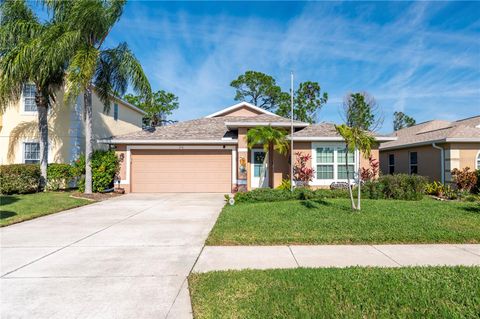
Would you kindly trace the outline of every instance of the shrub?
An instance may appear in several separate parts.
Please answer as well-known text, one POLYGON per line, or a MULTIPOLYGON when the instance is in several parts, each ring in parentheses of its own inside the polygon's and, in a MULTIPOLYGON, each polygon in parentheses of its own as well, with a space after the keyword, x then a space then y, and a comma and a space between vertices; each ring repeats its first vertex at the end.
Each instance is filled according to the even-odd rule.
POLYGON ((10 165, 0 165, 0 194, 13 194, 17 193, 19 194, 37 192, 39 189, 39 185, 41 174, 39 165, 33 164, 14 164, 10 165))
POLYGON ((62 164, 52 163, 48 165, 47 172, 47 179, 48 177, 47 185, 47 189, 56 191, 56 190, 68 188, 68 185, 72 180, 74 176, 73 171, 73 167, 68 164, 62 164))
POLYGON ((248 202, 250 203, 255 202, 269 202, 293 200, 309 200, 313 199, 336 198, 347 198, 349 193, 344 190, 336 190, 320 189, 314 190, 304 187, 300 187, 293 190, 295 191, 277 189, 263 188, 256 189, 248 192, 240 192, 235 194, 235 200, 237 203, 248 202))
POLYGON ((466 191, 468 192, 476 185, 477 181, 477 173, 474 171, 470 171, 470 167, 465 167, 464 169, 460 170, 456 168, 451 171, 452 176, 456 185, 457 189, 461 191, 466 191))
POLYGON ((368 181, 363 188, 363 193, 367 198, 376 199, 381 199, 379 198, 388 199, 411 200, 419 200, 423 198, 426 183, 426 179, 423 177, 418 175, 398 174, 392 175, 383 175, 376 181, 368 181))
POLYGON ((372 156, 370 155, 368 159, 369 161, 369 168, 361 168, 361 179, 364 181, 370 181, 374 180, 378 177, 379 173, 379 170, 380 162, 372 156))
POLYGON ((312 158, 310 154, 303 154, 300 152, 296 152, 296 162, 293 168, 293 173, 294 179, 297 183, 297 185, 306 186, 313 180, 315 172, 312 168, 307 165, 308 161, 312 158))
POLYGON ((443 196, 445 192, 445 186, 441 183, 437 181, 434 181, 434 182, 426 184, 425 191, 426 194, 440 197, 444 197, 443 196))
POLYGON ((279 190, 289 190, 290 192, 291 187, 291 183, 290 179, 282 179, 282 183, 276 188, 279 190))
MULTIPOLYGON (((92 188, 93 192, 100 192, 112 186, 115 176, 118 172, 120 167, 119 165, 119 161, 114 151, 104 151, 98 150, 93 152, 91 165, 92 167, 92 188)), ((85 171, 85 157, 83 154, 74 164, 73 172, 75 176, 80 178, 78 185, 81 192, 85 191, 85 181, 84 177, 85 171)))
POLYGON ((475 186, 473 187, 471 191, 475 194, 480 194, 480 169, 478 169, 475 171, 477 178, 477 182, 475 186))

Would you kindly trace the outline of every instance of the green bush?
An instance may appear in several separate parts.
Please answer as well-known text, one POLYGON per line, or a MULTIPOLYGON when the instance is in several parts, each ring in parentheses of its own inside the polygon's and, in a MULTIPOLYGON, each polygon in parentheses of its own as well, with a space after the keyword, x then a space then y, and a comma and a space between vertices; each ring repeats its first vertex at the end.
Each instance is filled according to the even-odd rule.
POLYGON ((417 175, 399 174, 392 175, 383 175, 378 180, 367 182, 363 188, 363 193, 365 197, 373 199, 387 199, 410 200, 419 200, 423 198, 427 181, 425 177, 417 175))
MULTIPOLYGON (((120 167, 118 159, 114 151, 104 151, 98 150, 93 152, 91 165, 92 167, 92 188, 93 192, 100 192, 112 186, 115 175, 118 173, 120 167)), ((73 170, 74 176, 79 178, 79 184, 78 182, 79 191, 83 192, 85 189, 85 181, 84 177, 85 171, 85 156, 83 155, 74 163, 73 170)))
POLYGON ((40 178, 41 174, 39 165, 35 164, 14 164, 10 165, 0 165, 0 194, 13 194, 17 193, 20 194, 37 192, 39 190, 39 186, 40 178))
POLYGON ((282 183, 275 189, 282 190, 290 190, 291 188, 291 183, 290 179, 282 179, 282 183))
POLYGON ((476 185, 471 189, 472 193, 476 194, 480 194, 480 169, 478 169, 474 172, 476 172, 477 180, 476 185))
POLYGON ((238 203, 246 202, 250 203, 255 202, 269 202, 293 200, 309 200, 313 199, 336 198, 348 198, 348 192, 344 190, 338 190, 320 189, 314 190, 304 187, 300 187, 291 192, 288 190, 264 188, 257 189, 247 192, 239 192, 235 194, 235 201, 238 203))
POLYGON ((60 189, 66 189, 70 186, 67 185, 74 179, 73 167, 68 164, 64 164, 52 163, 48 164, 47 173, 47 189, 50 190, 56 191, 60 189))

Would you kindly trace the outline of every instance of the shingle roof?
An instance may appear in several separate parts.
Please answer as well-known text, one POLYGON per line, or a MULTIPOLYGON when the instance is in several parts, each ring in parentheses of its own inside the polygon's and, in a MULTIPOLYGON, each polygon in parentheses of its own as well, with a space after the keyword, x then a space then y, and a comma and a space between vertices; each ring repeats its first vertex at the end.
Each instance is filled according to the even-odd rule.
POLYGON ((399 137, 396 141, 387 142, 381 144, 380 149, 387 149, 401 147, 416 144, 425 144, 437 141, 446 141, 449 139, 480 139, 480 116, 477 116, 469 118, 451 122, 439 120, 434 120, 426 122, 407 128, 396 131, 393 135, 399 137))
MULTIPOLYGON (((298 131, 293 134, 294 138, 297 137, 335 137, 342 138, 337 132, 335 128, 335 123, 322 122, 322 123, 313 124, 303 129, 298 131)), ((374 132, 370 132, 376 137, 386 137, 386 136, 378 134, 374 132)))
MULTIPOLYGON (((245 116, 232 116, 208 118, 202 118, 180 122, 166 126, 155 127, 157 128, 153 131, 140 130, 132 133, 112 137, 112 140, 199 140, 203 140, 207 141, 214 140, 222 140, 222 138, 227 138, 232 137, 231 133, 225 123, 231 122, 254 123, 289 123, 290 119, 275 115, 262 114, 260 115, 247 117, 245 116)), ((302 122, 295 121, 298 125, 302 122)))

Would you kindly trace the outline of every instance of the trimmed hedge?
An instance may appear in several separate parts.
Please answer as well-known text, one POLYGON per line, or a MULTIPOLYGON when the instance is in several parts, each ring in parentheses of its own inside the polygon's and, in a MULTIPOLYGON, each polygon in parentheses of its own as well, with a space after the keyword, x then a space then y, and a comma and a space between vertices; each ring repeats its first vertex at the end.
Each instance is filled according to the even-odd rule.
POLYGON ((37 192, 39 188, 41 173, 39 165, 35 164, 13 164, 9 165, 0 165, 0 194, 21 194, 37 192))
POLYGON ((383 175, 378 180, 366 182, 362 188, 362 192, 365 197, 372 199, 386 199, 409 200, 421 200, 424 196, 427 180, 425 177, 417 175, 399 174, 392 175, 383 175))
POLYGON ((342 190, 337 190, 319 189, 315 190, 301 187, 303 188, 297 188, 292 192, 288 190, 265 188, 261 188, 246 192, 239 192, 235 194, 235 201, 238 203, 269 202, 295 200, 321 199, 328 198, 349 198, 348 191, 342 190))
POLYGON ((74 178, 73 167, 69 164, 50 163, 52 164, 48 164, 47 173, 47 189, 50 190, 56 191, 61 189, 65 189, 69 188, 69 184, 74 178))
MULTIPOLYGON (((118 173, 120 166, 118 158, 113 150, 107 151, 98 150, 93 152, 91 164, 92 170, 92 192, 100 192, 108 188, 113 187, 114 176, 118 173)), ((85 190, 85 181, 84 177, 85 171, 85 157, 83 154, 74 164, 74 176, 80 178, 78 185, 80 193, 85 190)))

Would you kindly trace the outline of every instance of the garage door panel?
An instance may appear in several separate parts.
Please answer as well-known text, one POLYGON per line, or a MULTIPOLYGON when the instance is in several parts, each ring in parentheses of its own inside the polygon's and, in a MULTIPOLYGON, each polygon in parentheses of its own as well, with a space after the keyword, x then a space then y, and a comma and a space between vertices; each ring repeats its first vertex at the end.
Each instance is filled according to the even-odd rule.
POLYGON ((231 192, 231 150, 132 150, 131 161, 131 168, 132 192, 231 192))

